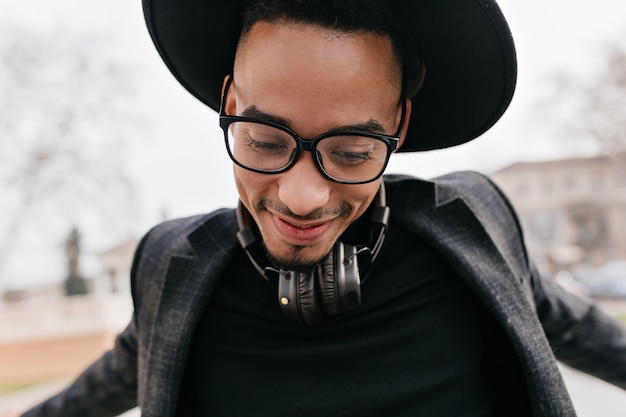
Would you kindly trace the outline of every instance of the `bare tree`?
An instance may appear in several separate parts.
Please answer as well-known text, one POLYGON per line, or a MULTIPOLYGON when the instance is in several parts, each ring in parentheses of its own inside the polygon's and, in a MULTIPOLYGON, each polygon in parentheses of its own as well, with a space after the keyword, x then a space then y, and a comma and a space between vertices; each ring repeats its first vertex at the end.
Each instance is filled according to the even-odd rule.
POLYGON ((569 145, 573 141, 581 141, 591 145, 601 154, 616 154, 626 151, 626 44, 615 41, 602 50, 604 59, 599 63, 585 61, 580 63, 585 69, 584 74, 575 76, 571 73, 557 72, 552 75, 547 93, 539 102, 534 113, 542 122, 542 128, 546 128, 550 125, 555 128, 555 138, 569 145), (597 72, 593 71, 598 66, 597 72))
POLYGON ((606 153, 617 153, 626 151, 626 48, 622 45, 615 44, 608 50, 607 59, 600 76, 591 83, 582 87, 582 93, 584 98, 580 112, 580 131, 586 136, 598 143, 600 150, 606 153))
POLYGON ((130 71, 105 53, 107 45, 103 39, 78 35, 60 31, 53 34, 37 34, 11 25, 3 25, 4 29, 0 35, 0 182, 1 202, 4 207, 0 224, 0 276, 15 243, 35 208, 42 203, 53 205, 71 217, 85 205, 103 215, 111 216, 112 205, 105 203, 115 198, 116 207, 131 201, 132 186, 122 167, 124 139, 134 121, 125 104, 130 88, 130 71))

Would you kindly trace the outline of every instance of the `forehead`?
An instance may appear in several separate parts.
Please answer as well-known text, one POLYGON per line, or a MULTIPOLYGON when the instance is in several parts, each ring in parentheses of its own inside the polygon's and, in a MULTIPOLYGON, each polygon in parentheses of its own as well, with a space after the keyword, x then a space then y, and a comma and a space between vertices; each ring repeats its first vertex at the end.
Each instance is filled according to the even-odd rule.
POLYGON ((240 42, 235 59, 235 78, 241 83, 245 81, 258 81, 268 76, 277 82, 284 83, 290 80, 298 80, 308 82, 300 85, 300 89, 313 82, 323 81, 339 87, 347 81, 358 85, 358 81, 365 83, 375 81, 400 88, 401 76, 389 36, 363 31, 348 32, 316 26, 311 24, 282 21, 274 22, 261 21, 254 24, 240 42))
POLYGON ((400 82, 393 65, 393 54, 390 38, 371 33, 340 33, 310 25, 279 24, 259 22, 252 27, 238 51, 234 73, 234 106, 228 110, 233 114, 240 114, 252 105, 261 111, 290 121, 290 125, 303 137, 314 137, 326 131, 340 127, 376 119, 389 133, 393 130, 394 120, 400 96, 400 82))

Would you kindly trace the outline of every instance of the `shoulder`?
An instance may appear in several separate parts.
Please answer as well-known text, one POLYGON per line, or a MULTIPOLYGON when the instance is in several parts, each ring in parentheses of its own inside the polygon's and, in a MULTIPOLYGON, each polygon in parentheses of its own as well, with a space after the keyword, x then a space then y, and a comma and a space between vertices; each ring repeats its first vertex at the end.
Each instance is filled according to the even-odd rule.
POLYGON ((235 241, 236 225, 236 219, 234 209, 220 209, 210 213, 165 221, 155 226, 144 235, 137 248, 134 259, 132 270, 143 269, 158 270, 166 267, 171 255, 186 256, 193 256, 205 247, 225 246, 224 236, 232 236, 231 240, 235 241))
POLYGON ((143 241, 154 250, 161 250, 165 248, 169 250, 183 253, 191 249, 190 246, 194 239, 199 235, 208 235, 215 234, 221 237, 225 233, 233 228, 235 224, 235 218, 234 209, 220 209, 210 213, 165 221, 155 226, 144 236, 143 241))
POLYGON ((464 201, 470 206, 477 209, 496 203, 498 205, 504 204, 509 210, 511 208, 508 200, 502 192, 486 175, 473 171, 459 171, 426 180, 406 175, 385 175, 385 182, 388 194, 392 199, 394 198, 409 202, 415 200, 423 202, 430 200, 436 206, 444 205, 456 199, 460 199, 464 201))
POLYGON ((445 241, 462 237, 469 242, 483 242, 486 238, 526 276, 529 260, 520 221, 512 205, 502 191, 486 176, 478 172, 464 171, 449 174, 429 180, 423 180, 406 176, 390 176, 385 178, 389 206, 392 212, 403 225, 423 236, 429 236, 432 241, 445 241))

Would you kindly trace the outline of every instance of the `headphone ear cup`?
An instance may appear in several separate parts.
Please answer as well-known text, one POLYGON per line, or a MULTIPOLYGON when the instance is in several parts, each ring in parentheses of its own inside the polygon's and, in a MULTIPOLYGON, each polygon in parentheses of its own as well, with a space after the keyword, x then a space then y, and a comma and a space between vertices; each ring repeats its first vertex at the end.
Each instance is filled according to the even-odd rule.
POLYGON ((336 286, 335 273, 335 269, 336 247, 342 242, 337 242, 333 250, 324 260, 319 267, 318 274, 318 283, 320 291, 323 310, 327 314, 332 316, 340 314, 341 310, 339 296, 336 286))
POLYGON ((319 285, 322 296, 322 304, 325 312, 329 315, 336 315, 356 309, 361 304, 360 278, 358 265, 357 250, 355 246, 344 244, 338 240, 333 249, 332 254, 328 256, 322 264, 318 276, 319 285))
POLYGON ((278 283, 278 295, 279 303, 282 313, 288 318, 309 324, 318 324, 321 320, 323 315, 316 296, 315 282, 313 274, 302 273, 298 273, 294 271, 283 271, 279 274, 278 283))
POLYGON ((311 325, 318 324, 321 322, 323 315, 316 294, 314 274, 313 272, 309 273, 296 273, 297 277, 298 295, 298 309, 304 322, 311 325))
POLYGON ((338 298, 341 312, 345 313, 359 307, 361 303, 361 294, 360 287, 361 283, 358 263, 357 250, 355 246, 338 242, 337 249, 335 253, 335 278, 338 298))

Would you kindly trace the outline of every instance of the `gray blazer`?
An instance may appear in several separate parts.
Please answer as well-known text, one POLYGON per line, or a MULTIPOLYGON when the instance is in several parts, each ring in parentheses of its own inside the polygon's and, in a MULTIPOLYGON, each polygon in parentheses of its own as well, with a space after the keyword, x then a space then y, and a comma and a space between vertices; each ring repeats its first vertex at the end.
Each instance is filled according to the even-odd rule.
MULTIPOLYGON (((556 359, 626 389, 626 329, 591 304, 565 292, 551 279, 542 278, 528 258, 518 220, 508 201, 488 179, 476 173, 466 172, 452 174, 430 181, 401 176, 386 176, 387 200, 393 216, 409 230, 430 242, 449 262, 501 325, 512 342, 524 372, 534 416, 575 416, 574 410, 556 364, 556 359)), ((136 253, 131 275, 135 311, 131 323, 117 338, 115 347, 92 365, 67 389, 30 411, 24 416, 114 416, 138 404, 144 417, 174 417, 188 347, 196 324, 237 246, 235 234, 237 230, 234 209, 223 209, 206 215, 166 222, 154 228, 142 240, 136 253)))

